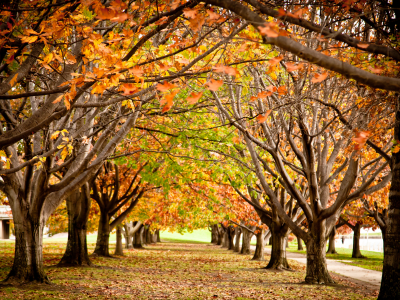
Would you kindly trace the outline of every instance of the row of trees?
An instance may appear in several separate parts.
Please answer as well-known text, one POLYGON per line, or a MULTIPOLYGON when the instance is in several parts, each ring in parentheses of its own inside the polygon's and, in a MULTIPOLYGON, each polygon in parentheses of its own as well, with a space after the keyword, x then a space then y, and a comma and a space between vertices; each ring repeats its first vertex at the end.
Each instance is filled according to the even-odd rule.
MULTIPOLYGON (((346 221, 360 207, 374 218, 384 234, 385 257, 380 299, 391 299, 399 296, 399 254, 397 250, 399 210, 399 115, 398 43, 398 3, 342 1, 332 2, 271 1, 267 3, 255 0, 157 1, 39 1, 9 1, 1 4, 0 48, 0 108, 2 127, 0 142, 2 160, 0 189, 6 196, 13 211, 16 241, 15 261, 7 280, 17 282, 34 280, 48 282, 42 263, 42 230, 50 216, 66 198, 69 215, 69 241, 64 262, 73 256, 87 262, 85 233, 91 198, 99 205, 99 234, 95 253, 108 256, 108 236, 136 207, 146 192, 168 195, 143 206, 142 219, 161 226, 200 227, 209 222, 230 219, 241 228, 246 227, 246 242, 251 231, 263 238, 264 223, 272 234, 272 258, 268 267, 287 268, 284 243, 288 234, 292 233, 305 242, 307 250, 307 283, 333 283, 326 268, 325 245, 341 216, 346 221), (375 201, 377 192, 387 201, 375 201), (259 229, 250 229, 252 222, 258 223, 259 229), (254 209, 246 209, 243 201, 254 209), (240 212, 248 210, 244 218, 240 212)), ((230 246, 236 247, 229 228, 221 227, 230 246)))

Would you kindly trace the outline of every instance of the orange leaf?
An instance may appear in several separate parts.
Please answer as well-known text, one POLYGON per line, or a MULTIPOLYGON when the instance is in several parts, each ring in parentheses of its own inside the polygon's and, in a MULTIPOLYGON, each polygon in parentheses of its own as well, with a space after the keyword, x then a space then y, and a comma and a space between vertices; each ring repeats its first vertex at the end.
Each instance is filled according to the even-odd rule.
POLYGON ((282 8, 279 8, 278 11, 278 16, 285 16, 286 15, 286 11, 282 8))
POLYGON ((252 96, 251 98, 250 96, 250 101, 256 101, 258 98, 256 96, 252 96))
POLYGON ((283 57, 281 54, 280 56, 270 59, 269 62, 270 65, 273 66, 277 65, 283 58, 283 57))
POLYGON ((17 72, 12 79, 11 79, 9 83, 11 87, 14 85, 17 80, 18 74, 17 72))
POLYGON ((201 92, 197 93, 191 93, 191 95, 185 100, 187 100, 189 104, 194 104, 202 97, 203 93, 204 92, 201 92))
POLYGON ((192 18, 190 19, 196 18, 198 11, 198 9, 185 8, 183 11, 184 15, 188 18, 192 18))
POLYGON ((129 69, 129 73, 133 75, 138 77, 143 75, 143 73, 144 73, 142 69, 138 67, 134 67, 129 69))
POLYGON ((299 65, 294 64, 294 63, 287 62, 286 65, 287 70, 290 72, 296 71, 297 70, 301 68, 303 66, 299 64, 299 65))
POLYGON ((61 95, 55 99, 52 103, 54 104, 60 102, 64 95, 61 95))
POLYGON ((277 89, 279 90, 277 90, 279 95, 281 95, 281 96, 286 94, 287 92, 287 90, 285 86, 282 86, 277 89))
POLYGON ((271 27, 268 23, 263 26, 265 27, 259 26, 258 28, 261 34, 268 37, 273 38, 275 38, 279 36, 278 32, 277 32, 271 28, 271 27))
POLYGON ((163 92, 173 88, 178 87, 175 85, 165 81, 163 84, 159 83, 156 88, 160 91, 163 92))
POLYGON ((214 21, 218 20, 221 16, 218 14, 210 10, 206 10, 207 14, 208 14, 208 18, 210 21, 214 21))
POLYGON ((318 73, 314 74, 314 76, 311 80, 312 83, 316 83, 321 82, 325 80, 327 78, 328 74, 326 71, 325 73, 319 74, 318 73))
POLYGON ((355 146, 355 150, 360 150, 366 142, 368 139, 371 133, 370 131, 358 131, 357 130, 356 135, 353 139, 353 140, 356 144, 355 146))
POLYGON ((370 66, 368 66, 368 68, 371 72, 376 73, 378 74, 383 72, 384 70, 381 68, 374 68, 370 66))
POLYGON ((172 108, 173 100, 173 99, 178 92, 179 91, 174 91, 176 92, 173 92, 169 94, 164 96, 164 98, 160 100, 160 104, 162 105, 165 104, 170 105, 172 108))
POLYGON ((212 68, 216 71, 214 72, 222 73, 226 73, 228 75, 235 76, 239 74, 238 70, 232 67, 228 66, 216 66, 212 68))
POLYGON ((363 49, 367 49, 369 46, 369 44, 364 43, 361 43, 357 44, 358 47, 363 49))
POLYGON ((216 91, 223 85, 223 81, 222 80, 218 80, 210 79, 210 81, 206 84, 211 91, 216 91))
POLYGON ((134 84, 130 83, 128 84, 123 84, 121 87, 122 90, 124 95, 130 95, 134 94, 137 90, 137 88, 134 84))
POLYGON ((256 118, 259 124, 260 122, 260 124, 266 121, 268 117, 271 112, 271 110, 267 110, 264 115, 258 115, 256 118))
POLYGON ((70 108, 70 103, 65 97, 64 102, 64 103, 68 111, 70 108))

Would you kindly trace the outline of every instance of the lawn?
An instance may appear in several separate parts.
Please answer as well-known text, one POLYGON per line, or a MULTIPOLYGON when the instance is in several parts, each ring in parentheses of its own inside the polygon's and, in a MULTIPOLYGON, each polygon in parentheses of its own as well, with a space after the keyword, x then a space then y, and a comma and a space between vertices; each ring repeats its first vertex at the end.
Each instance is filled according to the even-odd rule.
MULTIPOLYGON (((237 300, 260 299, 374 299, 378 292, 362 288, 333 274, 338 285, 327 286, 302 284, 305 276, 305 266, 290 260, 294 272, 273 272, 262 269, 267 262, 250 261, 251 255, 239 255, 215 245, 164 242, 149 246, 144 250, 125 250, 124 257, 109 258, 91 257, 97 267, 81 268, 58 268, 53 266, 60 260, 64 251, 65 243, 45 243, 44 248, 44 265, 53 285, 30 284, 19 287, 4 286, 0 288, 0 299, 155 299, 233 299, 237 300)), ((12 264, 14 247, 13 243, 0 242, 0 280, 6 277, 12 264)), ((89 243, 89 252, 93 251, 94 243, 89 243)), ((202 239, 200 233, 198 238, 202 239)))
MULTIPOLYGON (((327 259, 332 259, 340 261, 346 264, 363 268, 378 271, 382 271, 383 265, 383 253, 370 251, 361 250, 361 254, 366 258, 352 258, 352 249, 340 248, 336 248, 337 254, 326 254, 327 259)), ((295 242, 289 243, 289 247, 288 251, 306 254, 306 251, 297 251, 297 241, 293 241, 295 242)))

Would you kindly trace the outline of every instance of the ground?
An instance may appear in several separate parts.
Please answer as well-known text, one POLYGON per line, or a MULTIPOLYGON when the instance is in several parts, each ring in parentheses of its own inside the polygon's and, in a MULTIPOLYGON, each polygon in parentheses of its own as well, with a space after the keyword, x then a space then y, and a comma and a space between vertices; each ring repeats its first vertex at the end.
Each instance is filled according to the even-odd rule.
MULTIPOLYGON (((45 243, 44 260, 47 273, 51 279, 53 285, 42 285, 32 284, 19 287, 0 287, 0 299, 86 299, 90 298, 103 299, 265 299, 376 299, 377 292, 348 281, 342 277, 334 276, 338 285, 329 286, 307 285, 302 284, 305 276, 305 266, 290 260, 294 272, 272 272, 262 269, 267 262, 250 261, 251 256, 239 255, 214 245, 186 243, 180 242, 161 243, 147 247, 146 250, 125 250, 125 256, 109 259, 95 257, 91 258, 98 267, 82 268, 57 268, 52 266, 59 261, 64 251, 65 243, 45 243)), ((12 264, 13 254, 13 243, 0 242, 0 279, 4 279, 12 264)), ((89 247, 92 252, 95 245, 91 243, 89 247)))

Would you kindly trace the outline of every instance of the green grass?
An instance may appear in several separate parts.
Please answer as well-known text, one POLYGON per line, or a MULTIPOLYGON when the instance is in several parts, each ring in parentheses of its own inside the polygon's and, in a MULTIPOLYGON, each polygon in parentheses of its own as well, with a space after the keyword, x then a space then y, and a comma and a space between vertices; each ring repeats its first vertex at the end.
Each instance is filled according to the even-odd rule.
POLYGON ((198 229, 200 230, 195 230, 191 233, 187 232, 183 234, 181 234, 177 232, 172 233, 170 232, 164 231, 160 233, 160 238, 163 240, 171 242, 190 243, 210 243, 211 239, 211 234, 208 229, 198 229))
MULTIPOLYGON (((326 254, 327 259, 332 259, 340 261, 346 264, 363 268, 378 271, 382 271, 383 265, 383 253, 370 251, 361 250, 361 254, 366 258, 352 258, 352 249, 340 248, 336 248, 337 254, 326 254)), ((306 254, 306 251, 297 251, 297 242, 293 242, 289 243, 289 247, 288 251, 293 252, 299 253, 306 254)))

